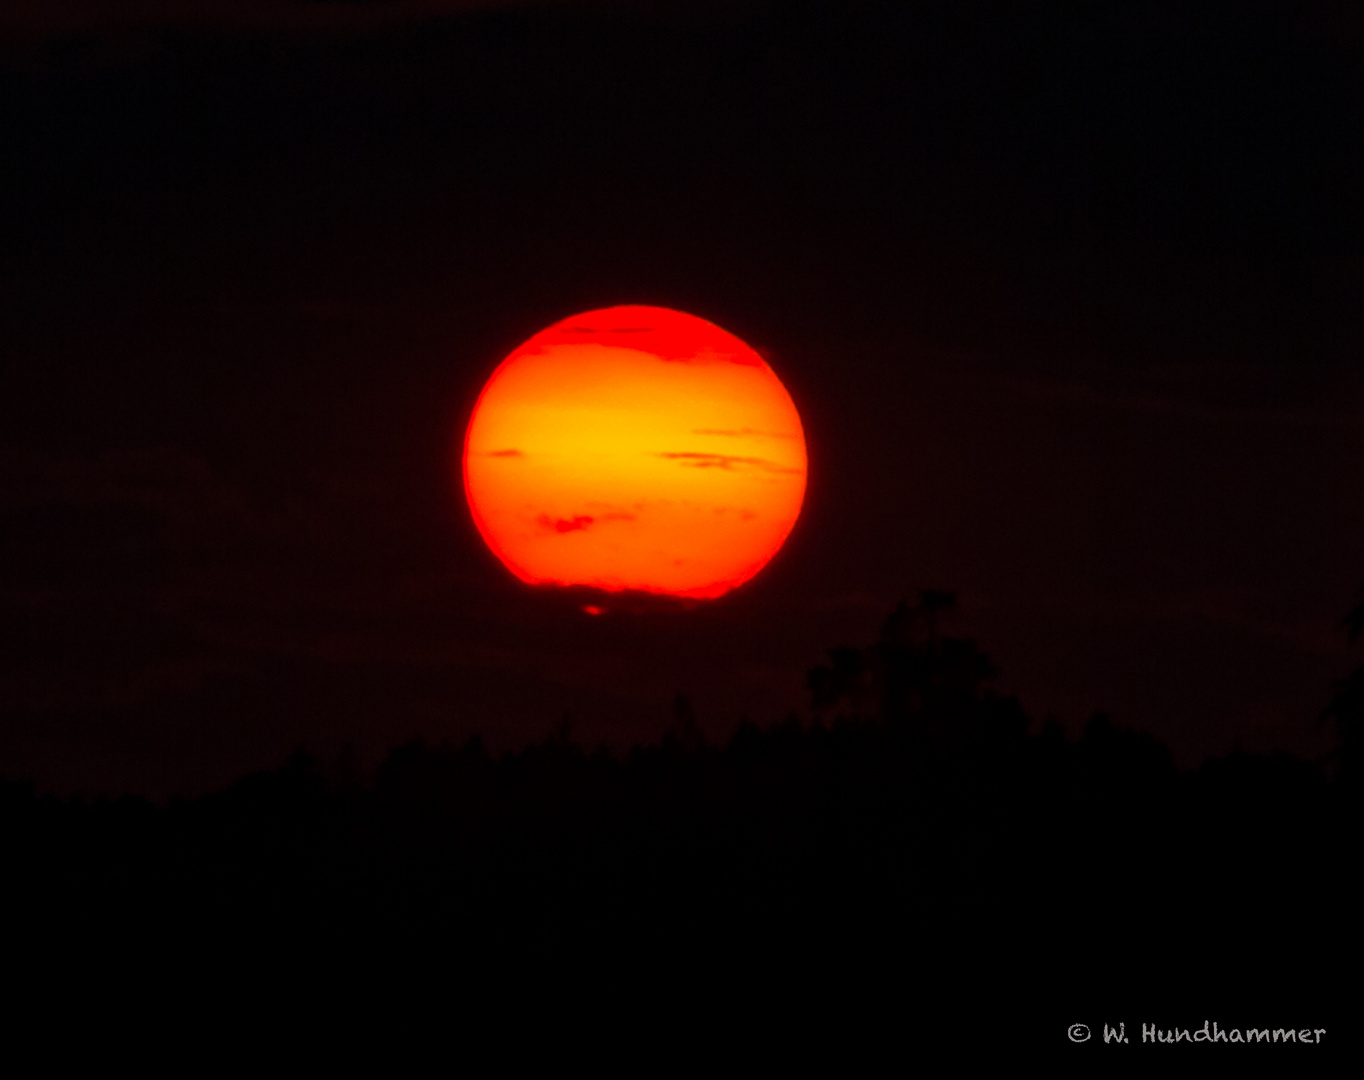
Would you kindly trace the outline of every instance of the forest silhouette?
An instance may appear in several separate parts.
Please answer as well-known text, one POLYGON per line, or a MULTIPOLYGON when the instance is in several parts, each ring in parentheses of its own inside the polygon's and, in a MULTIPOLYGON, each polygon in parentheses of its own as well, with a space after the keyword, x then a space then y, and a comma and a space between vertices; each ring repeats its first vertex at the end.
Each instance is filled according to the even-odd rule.
MULTIPOLYGON (((271 939, 328 951, 340 940, 456 950, 466 968, 476 954, 498 967, 557 948, 579 949, 582 964, 645 949, 654 974, 711 958, 719 970, 746 957, 773 992, 834 1004, 904 1001, 896 1016, 1003 1015, 1027 1038, 1055 1043, 1072 1019, 1156 1017, 1156 1006, 1198 1023, 1214 1004, 1231 1020, 1323 1025, 1338 1005, 1328 989, 1354 963, 1358 909, 1347 904, 1348 867, 1357 860, 1360 730, 1364 723, 1364 663, 1336 687, 1322 720, 1339 726, 1339 758, 1328 768, 1287 755, 1232 754, 1180 772, 1162 743, 1096 715, 1073 741, 1056 725, 1033 726, 1019 701, 991 690, 994 668, 976 642, 942 632, 956 597, 929 590, 893 611, 870 646, 835 648, 808 676, 812 720, 741 726, 723 746, 706 742, 684 696, 662 741, 618 754, 576 746, 565 726, 534 746, 494 756, 477 737, 459 746, 413 742, 393 749, 372 777, 327 769, 303 752, 220 793, 158 806, 137 798, 83 800, 39 796, 25 783, 4 783, 0 817, 9 894, 35 926, 63 925, 63 934, 161 935, 189 923, 218 946, 271 939)), ((1356 643, 1364 632, 1364 602, 1345 623, 1356 643)))

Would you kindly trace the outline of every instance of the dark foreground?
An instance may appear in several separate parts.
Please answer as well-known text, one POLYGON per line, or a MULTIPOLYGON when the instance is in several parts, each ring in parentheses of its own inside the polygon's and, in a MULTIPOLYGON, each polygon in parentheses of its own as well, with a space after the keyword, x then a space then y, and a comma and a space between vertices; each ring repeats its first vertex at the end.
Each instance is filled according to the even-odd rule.
POLYGON ((819 722, 740 730, 724 748, 704 745, 683 710, 665 742, 620 756, 586 752, 559 736, 519 753, 493 758, 481 747, 402 746, 365 782, 324 777, 304 755, 210 797, 159 807, 134 799, 86 802, 39 798, 19 783, 0 788, 5 887, 18 935, 66 994, 109 994, 130 971, 154 972, 171 998, 249 984, 251 999, 300 1010, 331 999, 406 1010, 456 1027, 485 1012, 534 1032, 552 1018, 587 1038, 648 1030, 677 1051, 736 1035, 760 1060, 831 1053, 839 1059, 1050 1052, 1087 1068, 1214 1059, 1322 1058, 1357 1029, 1341 989, 1357 983, 1359 906, 1350 882, 1360 854, 1353 787, 1296 758, 1237 755, 1178 773, 1162 745, 1096 718, 1075 743, 1053 730, 1031 735, 1019 703, 987 692, 988 664, 969 642, 918 635, 892 621, 878 646, 838 652, 810 678, 819 722), (1225 1029, 1326 1029, 1318 1045, 1142 1044, 1142 1027, 1197 1030, 1207 1020, 1225 1029), (1103 1044, 1103 1026, 1122 1024, 1130 1043, 1103 1044), (1078 1022, 1092 1029, 1088 1043, 1072 1043, 1066 1031, 1078 1022))

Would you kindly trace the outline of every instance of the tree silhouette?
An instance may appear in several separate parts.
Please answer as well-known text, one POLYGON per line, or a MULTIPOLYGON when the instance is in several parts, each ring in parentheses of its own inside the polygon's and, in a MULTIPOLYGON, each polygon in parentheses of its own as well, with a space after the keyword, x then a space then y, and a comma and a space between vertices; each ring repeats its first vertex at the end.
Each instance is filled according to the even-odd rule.
MULTIPOLYGON (((1361 737, 1364 737, 1364 663, 1336 684, 1334 697, 1322 716, 1336 722, 1340 737, 1340 781, 1345 788, 1353 789, 1358 779, 1361 737)), ((1364 636, 1364 599, 1342 620, 1352 646, 1364 636)))
POLYGON ((939 613, 955 611, 958 605, 956 592, 937 590, 921 590, 919 609, 926 624, 930 649, 937 647, 937 629, 939 613))
POLYGON ((915 606, 902 601, 882 625, 876 644, 864 649, 843 647, 829 650, 830 663, 810 670, 807 680, 815 713, 821 717, 843 704, 853 716, 866 717, 870 714, 881 721, 939 727, 966 717, 980 700, 982 688, 997 672, 973 640, 943 637, 939 629, 943 616, 957 609, 956 593, 923 589, 915 606))
MULTIPOLYGON (((1240 752, 1181 771, 1159 741, 1097 713, 1074 742, 1053 726, 1031 737, 1019 702, 991 693, 992 665, 972 640, 942 636, 938 623, 954 608, 950 594, 926 594, 891 611, 871 645, 833 650, 809 680, 817 711, 841 710, 831 723, 744 724, 723 744, 702 739, 691 702, 679 693, 664 738, 618 755, 585 752, 562 724, 535 745, 494 755, 475 737, 460 747, 416 741, 395 747, 368 782, 336 781, 304 753, 216 794, 159 807, 147 802, 40 798, 29 785, 0 782, 0 867, 26 928, 52 921, 54 938, 103 909, 123 936, 160 932, 168 914, 185 911, 198 927, 240 927, 297 954, 296 926, 321 926, 328 947, 374 935, 365 949, 425 956, 445 941, 466 965, 484 954, 497 970, 523 970, 510 956, 552 955, 557 942, 589 942, 596 964, 616 949, 664 971, 659 949, 689 954, 705 941, 747 968, 758 937, 801 960, 820 949, 910 962, 925 986, 1015 967, 1028 981, 1004 996, 1026 1032, 1065 1032, 1075 987, 1115 1000, 1136 990, 1154 1000, 1196 955, 1233 995, 1282 987, 1296 1009, 1305 993, 1329 1002, 1338 951, 1302 948, 1299 934, 1265 935, 1266 925, 1353 927, 1348 852, 1358 847, 1358 826, 1316 763, 1240 752), (1120 940, 1131 955, 1109 977, 1093 965, 1112 956, 1094 943, 1120 940)), ((1334 708, 1355 768, 1364 694, 1364 667, 1340 686, 1334 708)), ((1358 643, 1363 611, 1346 621, 1358 643)))
POLYGON ((1347 616, 1344 623, 1353 644, 1364 633, 1364 589, 1361 589, 1361 601, 1347 616))

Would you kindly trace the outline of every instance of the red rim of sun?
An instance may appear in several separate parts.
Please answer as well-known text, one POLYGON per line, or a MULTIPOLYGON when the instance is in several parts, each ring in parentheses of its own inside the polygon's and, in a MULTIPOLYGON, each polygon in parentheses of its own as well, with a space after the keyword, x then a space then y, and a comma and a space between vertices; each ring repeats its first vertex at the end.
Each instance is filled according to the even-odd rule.
POLYGON ((700 599, 719 597, 753 577, 778 552, 799 515, 805 488, 807 462, 803 428, 790 396, 762 357, 734 335, 698 317, 661 307, 621 306, 581 313, 548 327, 519 346, 494 371, 479 397, 464 437, 462 468, 465 493, 477 528, 490 548, 519 579, 537 585, 587 586, 612 592, 629 590, 700 599))

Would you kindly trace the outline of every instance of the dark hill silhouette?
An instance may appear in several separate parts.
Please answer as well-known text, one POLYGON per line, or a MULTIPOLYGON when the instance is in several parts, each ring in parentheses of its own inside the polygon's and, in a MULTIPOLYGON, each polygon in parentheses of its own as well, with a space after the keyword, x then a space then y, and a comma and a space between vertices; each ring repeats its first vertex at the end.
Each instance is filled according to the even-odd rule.
MULTIPOLYGON (((836 649, 809 677, 814 721, 741 726, 724 746, 705 743, 683 698, 665 740, 618 755, 583 750, 561 729, 540 744, 495 757, 477 738, 459 746, 412 743, 393 749, 370 782, 329 779, 305 753, 218 794, 157 808, 142 800, 54 800, 12 782, 0 789, 0 826, 9 892, 33 921, 193 941, 277 943, 321 955, 458 954, 461 964, 504 969, 512 952, 535 969, 569 949, 576 964, 612 965, 647 952, 646 977, 708 959, 725 995, 738 969, 763 983, 760 993, 804 1004, 831 996, 867 1016, 894 1000, 897 1023, 1064 1050, 1067 1024, 1147 1020, 1300 1023, 1339 1028, 1329 985, 1354 960, 1356 915, 1344 887, 1359 839, 1357 822, 1345 813, 1347 769, 1330 782, 1318 766, 1285 756, 1235 754, 1180 773, 1163 744, 1096 715, 1073 743, 1053 725, 1033 735, 1020 702, 989 690, 994 668, 975 642, 941 633, 951 594, 929 593, 892 613, 872 646, 836 649)), ((1347 735, 1358 725, 1349 683, 1333 705, 1347 735)))

